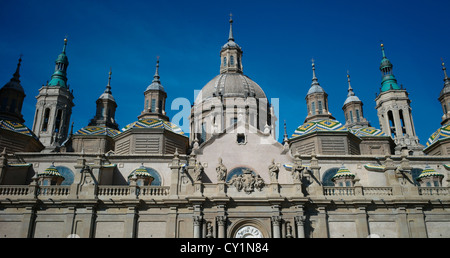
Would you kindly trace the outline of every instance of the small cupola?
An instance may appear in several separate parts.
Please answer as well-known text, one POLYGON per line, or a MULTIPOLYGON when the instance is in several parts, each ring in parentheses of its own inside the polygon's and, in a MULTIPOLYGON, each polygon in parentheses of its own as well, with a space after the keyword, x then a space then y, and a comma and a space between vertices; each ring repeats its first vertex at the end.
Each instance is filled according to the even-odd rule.
POLYGON ((334 182, 335 186, 342 187, 351 187, 355 184, 354 183, 355 174, 351 172, 343 165, 342 166, 331 179, 334 182))
POLYGON ((416 179, 422 187, 441 187, 442 185, 442 180, 444 176, 443 174, 438 172, 433 169, 428 165, 426 165, 424 170, 422 172, 416 179))
POLYGON ((53 162, 52 165, 39 174, 38 172, 38 184, 42 186, 59 185, 63 182, 65 178, 64 178, 55 166, 53 162))

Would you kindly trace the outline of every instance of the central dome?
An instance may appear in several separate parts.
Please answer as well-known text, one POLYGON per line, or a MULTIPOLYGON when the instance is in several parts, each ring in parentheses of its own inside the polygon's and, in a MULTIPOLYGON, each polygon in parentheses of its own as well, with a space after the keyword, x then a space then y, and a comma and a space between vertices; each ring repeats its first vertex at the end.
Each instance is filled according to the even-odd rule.
POLYGON ((260 99, 261 98, 266 98, 265 94, 261 87, 255 82, 245 75, 238 73, 223 73, 218 75, 205 85, 197 97, 195 103, 198 104, 208 99, 215 97, 233 98, 236 97, 242 98, 253 97, 260 99))

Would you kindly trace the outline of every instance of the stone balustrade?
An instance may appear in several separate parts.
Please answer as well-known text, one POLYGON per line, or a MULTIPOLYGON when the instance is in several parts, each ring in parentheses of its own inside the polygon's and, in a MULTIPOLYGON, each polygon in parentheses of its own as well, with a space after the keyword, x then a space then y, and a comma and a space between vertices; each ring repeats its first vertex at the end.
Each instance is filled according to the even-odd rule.
MULTIPOLYGON (((164 197, 170 196, 170 186, 141 186, 119 185, 97 185, 97 196, 102 199, 140 198, 141 199, 164 197), (131 191, 134 186, 136 191, 131 191)), ((70 195, 71 186, 56 185, 52 186, 24 185, 0 185, 0 197, 22 197, 34 195, 38 198, 41 196, 48 198, 48 197, 65 198, 70 195)), ((323 195, 332 197, 335 196, 341 198, 347 196, 393 196, 393 187, 364 187, 360 186, 346 187, 323 186, 323 195)), ((442 196, 450 194, 450 187, 417 187, 419 195, 426 196, 442 196)), ((216 190, 216 184, 205 184, 203 195, 207 196, 216 190)), ((269 187, 264 187, 261 192, 257 191, 249 194, 256 194, 262 196, 270 194, 269 187)), ((283 185, 284 191, 287 191, 291 188, 287 185, 283 185)))

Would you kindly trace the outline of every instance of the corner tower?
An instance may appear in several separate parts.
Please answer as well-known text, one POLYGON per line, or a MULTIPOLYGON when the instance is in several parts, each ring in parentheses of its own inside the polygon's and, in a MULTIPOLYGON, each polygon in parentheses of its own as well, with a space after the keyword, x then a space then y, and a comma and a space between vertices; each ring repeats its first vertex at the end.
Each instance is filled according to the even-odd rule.
POLYGON ((69 63, 66 54, 67 39, 64 39, 64 46, 62 52, 58 56, 55 62, 55 70, 50 81, 39 89, 39 95, 35 97, 37 100, 35 117, 33 125, 33 131, 45 147, 45 152, 49 152, 58 151, 61 144, 67 137, 70 124, 70 119, 72 111, 72 107, 74 106, 73 100, 74 96, 67 83, 67 70, 69 63))
POLYGON ((395 143, 395 154, 418 155, 423 155, 422 151, 423 147, 420 143, 415 131, 411 111, 410 100, 408 96, 408 92, 402 87, 399 87, 396 79, 393 73, 393 66, 389 59, 385 55, 384 45, 381 43, 381 48, 383 57, 380 66, 380 70, 382 74, 382 79, 380 93, 376 98, 376 107, 381 129, 383 132, 392 137, 395 143))

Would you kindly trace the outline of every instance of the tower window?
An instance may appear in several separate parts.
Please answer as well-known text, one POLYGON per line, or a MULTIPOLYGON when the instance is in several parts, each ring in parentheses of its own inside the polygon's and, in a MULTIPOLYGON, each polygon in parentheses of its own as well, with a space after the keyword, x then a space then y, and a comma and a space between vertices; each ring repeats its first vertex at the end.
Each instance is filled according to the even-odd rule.
POLYGON ((151 112, 155 112, 156 106, 156 99, 152 99, 151 102, 151 112))
POLYGON ((227 57, 224 57, 223 60, 223 66, 226 66, 227 64, 227 57))
POLYGON ((49 116, 50 109, 48 108, 47 108, 44 113, 44 118, 43 122, 42 131, 47 131, 48 126, 49 116))
POLYGON ((149 107, 149 101, 147 98, 145 105, 145 111, 147 111, 149 107))
POLYGON ((318 114, 322 114, 323 112, 322 101, 318 101, 318 114))
POLYGON ((356 111, 356 116, 357 122, 360 122, 360 113, 358 109, 356 111))
POLYGON ((447 105, 445 104, 443 104, 444 111, 445 115, 448 111, 447 110, 447 105))
POLYGON ((316 114, 315 109, 315 102, 312 102, 311 105, 311 111, 312 115, 315 115, 316 114))
POLYGON ((159 99, 158 104, 159 113, 162 113, 162 100, 160 100, 159 99))
POLYGON ((234 56, 230 56, 230 65, 234 65, 234 56))
POLYGON ((351 112, 350 110, 350 119, 351 123, 354 123, 353 114, 352 110, 351 112))
POLYGON ((55 132, 59 132, 59 130, 61 123, 62 111, 60 108, 57 112, 57 116, 55 122, 55 132))

